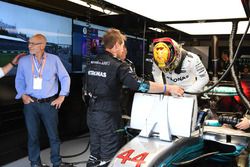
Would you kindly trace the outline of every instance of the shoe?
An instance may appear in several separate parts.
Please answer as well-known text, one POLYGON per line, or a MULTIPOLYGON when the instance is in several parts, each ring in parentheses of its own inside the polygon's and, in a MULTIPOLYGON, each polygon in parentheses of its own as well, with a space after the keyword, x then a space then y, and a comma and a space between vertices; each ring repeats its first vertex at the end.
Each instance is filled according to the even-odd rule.
POLYGON ((88 161, 86 165, 86 167, 95 167, 99 165, 100 164, 100 160, 98 160, 98 158, 94 156, 90 155, 88 161))
POLYGON ((41 164, 37 165, 33 165, 32 167, 51 167, 49 165, 45 164, 41 164))
POLYGON ((108 167, 108 166, 110 162, 111 161, 102 161, 99 163, 100 164, 96 166, 100 167, 108 167))

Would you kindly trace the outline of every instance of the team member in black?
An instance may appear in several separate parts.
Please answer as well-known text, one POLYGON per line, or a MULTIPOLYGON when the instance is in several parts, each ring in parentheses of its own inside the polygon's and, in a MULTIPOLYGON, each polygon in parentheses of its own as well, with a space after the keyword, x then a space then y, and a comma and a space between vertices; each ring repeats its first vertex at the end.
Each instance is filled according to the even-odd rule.
POLYGON ((104 34, 103 39, 104 45, 106 52, 104 55, 99 55, 91 61, 87 71, 88 79, 87 78, 88 90, 90 97, 87 119, 90 135, 90 155, 87 167, 96 166, 106 166, 116 153, 120 147, 119 136, 116 132, 119 128, 121 119, 120 94, 123 85, 125 85, 131 89, 143 92, 156 93, 165 93, 169 92, 178 96, 182 96, 184 92, 183 89, 178 86, 170 85, 165 85, 148 81, 145 81, 137 76, 126 62, 122 61, 121 58, 126 38, 118 29, 110 29, 104 34))

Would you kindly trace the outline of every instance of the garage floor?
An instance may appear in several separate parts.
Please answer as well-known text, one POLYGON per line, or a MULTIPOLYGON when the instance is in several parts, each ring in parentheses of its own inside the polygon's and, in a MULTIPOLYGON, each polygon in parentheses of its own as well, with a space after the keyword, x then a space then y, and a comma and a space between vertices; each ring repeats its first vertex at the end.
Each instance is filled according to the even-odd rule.
MULTIPOLYGON (((76 139, 64 142, 61 145, 61 155, 63 156, 72 155, 80 153, 86 149, 88 145, 89 140, 89 136, 88 138, 87 134, 76 139)), ((70 162, 68 163, 77 162, 83 162, 75 165, 75 166, 78 167, 84 167, 86 166, 84 162, 88 160, 89 152, 89 147, 86 152, 78 156, 71 158, 62 158, 63 162, 70 162)), ((3 166, 4 167, 30 167, 28 157, 25 157, 16 161, 3 166)), ((43 163, 47 164, 52 166, 50 162, 50 148, 41 151, 41 158, 43 163)))

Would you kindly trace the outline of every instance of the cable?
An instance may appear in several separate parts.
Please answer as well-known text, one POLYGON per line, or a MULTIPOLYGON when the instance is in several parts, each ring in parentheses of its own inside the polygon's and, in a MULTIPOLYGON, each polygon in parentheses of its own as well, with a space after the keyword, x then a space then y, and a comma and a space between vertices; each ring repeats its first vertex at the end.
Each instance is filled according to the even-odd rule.
MULTIPOLYGON (((242 36, 240 41, 238 45, 235 53, 234 54, 232 61, 224 73, 218 81, 213 85, 209 88, 201 92, 188 92, 184 91, 184 93, 193 95, 197 95, 209 92, 211 90, 219 84, 224 78, 228 73, 231 68, 235 62, 238 52, 244 38, 247 33, 248 29, 249 29, 250 19, 249 20, 248 25, 245 32, 242 36)), ((232 31, 234 31, 233 29, 232 31)))
MULTIPOLYGON (((85 80, 83 76, 83 97, 82 95, 83 100, 87 106, 88 103, 85 98, 88 94, 87 90, 87 86, 88 78, 86 73, 88 70, 88 68, 90 61, 91 40, 90 37, 91 39, 91 22, 90 24, 91 18, 91 5, 90 3, 86 3, 90 6, 88 7, 87 20, 87 37, 86 35, 87 41, 87 50, 86 63, 85 78, 85 80)), ((62 158, 70 158, 79 156, 83 154, 88 150, 90 143, 90 141, 88 141, 87 146, 82 152, 71 155, 61 155, 62 158)), ((73 163, 66 162, 62 162, 69 165, 73 165, 83 163, 87 163, 87 161, 81 161, 79 162, 71 162, 73 163)))
POLYGON ((101 9, 102 9, 104 14, 106 15, 110 15, 112 12, 112 10, 107 9, 106 6, 106 5, 103 0, 96 0, 96 3, 100 4, 101 9), (109 10, 109 12, 108 13, 104 10, 106 9, 109 10))
MULTIPOLYGON (((86 73, 88 70, 90 64, 91 58, 91 5, 88 1, 87 4, 89 5, 88 9, 87 18, 87 37, 86 35, 87 41, 87 52, 86 61, 85 76, 85 80, 83 77, 83 96, 82 96, 85 103, 87 102, 85 98, 88 96, 88 90, 87 92, 88 87, 87 82, 88 82, 88 78, 86 73)), ((90 141, 88 141, 87 146, 82 152, 71 155, 61 155, 62 158, 70 158, 79 156, 83 154, 88 150, 90 143, 90 141)), ((75 165, 83 163, 87 163, 89 161, 77 161, 79 162, 74 162, 68 163, 70 162, 63 162, 66 164, 71 165, 75 165)), ((95 2, 100 4, 101 8, 102 6, 103 11, 106 15, 110 15, 106 13, 105 12, 105 7, 104 3, 100 0, 96 0, 95 2)), ((87 137, 89 136, 84 136, 84 138, 87 137)))
POLYGON ((127 135, 130 137, 134 138, 135 136, 131 134, 128 130, 129 126, 125 126, 124 128, 127 135))
MULTIPOLYGON (((68 155, 61 155, 62 158, 70 158, 79 156, 83 154, 88 150, 90 142, 88 140, 87 147, 81 152, 76 154, 68 155)), ((83 136, 85 137, 81 137, 83 138, 90 137, 88 136, 83 136)))
MULTIPOLYGON (((237 78, 235 70, 233 65, 232 67, 231 69, 231 73, 233 80, 234 81, 237 92, 243 102, 243 103, 247 109, 248 110, 250 110, 250 104, 247 98, 242 90, 241 85, 241 83, 240 83, 238 78, 237 78)), ((229 58, 230 62, 234 61, 232 60, 233 54, 233 39, 236 33, 237 28, 237 24, 239 23, 233 22, 233 28, 234 26, 236 30, 235 31, 231 33, 230 37, 231 37, 229 42, 230 42, 229 49, 230 55, 229 53, 229 58)), ((241 45, 241 44, 243 40, 243 39, 247 33, 250 25, 250 17, 249 20, 247 28, 245 32, 242 37, 241 41, 240 41, 239 45, 241 45)), ((237 49, 237 53, 239 48, 239 46, 237 49)), ((235 58, 237 55, 238 54, 235 54, 235 58)))
POLYGON ((144 64, 145 58, 145 44, 146 40, 145 42, 146 27, 146 20, 144 20, 143 35, 143 40, 142 38, 143 41, 142 50, 143 48, 142 53, 142 57, 143 59, 142 64, 143 62, 142 67, 142 76, 144 80, 145 78, 145 62, 144 64))
POLYGON ((90 3, 86 3, 89 5, 87 19, 87 33, 86 37, 87 41, 87 51, 86 62, 85 75, 85 79, 83 75, 83 79, 82 79, 84 83, 83 84, 83 92, 84 102, 87 103, 88 103, 85 98, 88 94, 87 90, 88 88, 87 89, 88 75, 86 73, 88 70, 90 62, 90 58, 91 46, 91 39, 90 41, 91 35, 90 36, 91 26, 91 16, 90 18, 91 10, 91 5, 90 3))
POLYGON ((63 163, 71 166, 74 167, 74 165, 83 164, 87 164, 88 161, 78 161, 76 162, 63 162, 63 163))

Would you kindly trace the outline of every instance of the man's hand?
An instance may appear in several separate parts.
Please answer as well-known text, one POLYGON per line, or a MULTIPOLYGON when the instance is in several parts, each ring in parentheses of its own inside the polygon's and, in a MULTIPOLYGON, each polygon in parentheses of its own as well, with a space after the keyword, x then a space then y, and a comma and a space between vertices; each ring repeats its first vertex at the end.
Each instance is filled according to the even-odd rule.
POLYGON ((250 127, 250 123, 248 119, 245 117, 241 120, 242 121, 235 126, 235 127, 239 129, 244 130, 250 127))
POLYGON ((26 55, 26 53, 23 53, 16 55, 12 61, 13 64, 16 65, 18 64, 18 60, 22 57, 26 55))
POLYGON ((183 96, 184 92, 183 88, 179 87, 181 86, 173 85, 167 85, 167 92, 171 93, 171 95, 176 96, 183 96))
POLYGON ((56 109, 59 109, 61 106, 65 98, 65 96, 59 96, 59 97, 50 103, 52 104, 50 105, 55 106, 56 109))
POLYGON ((22 95, 22 100, 24 104, 28 104, 32 102, 34 102, 34 100, 29 96, 25 94, 22 95))

